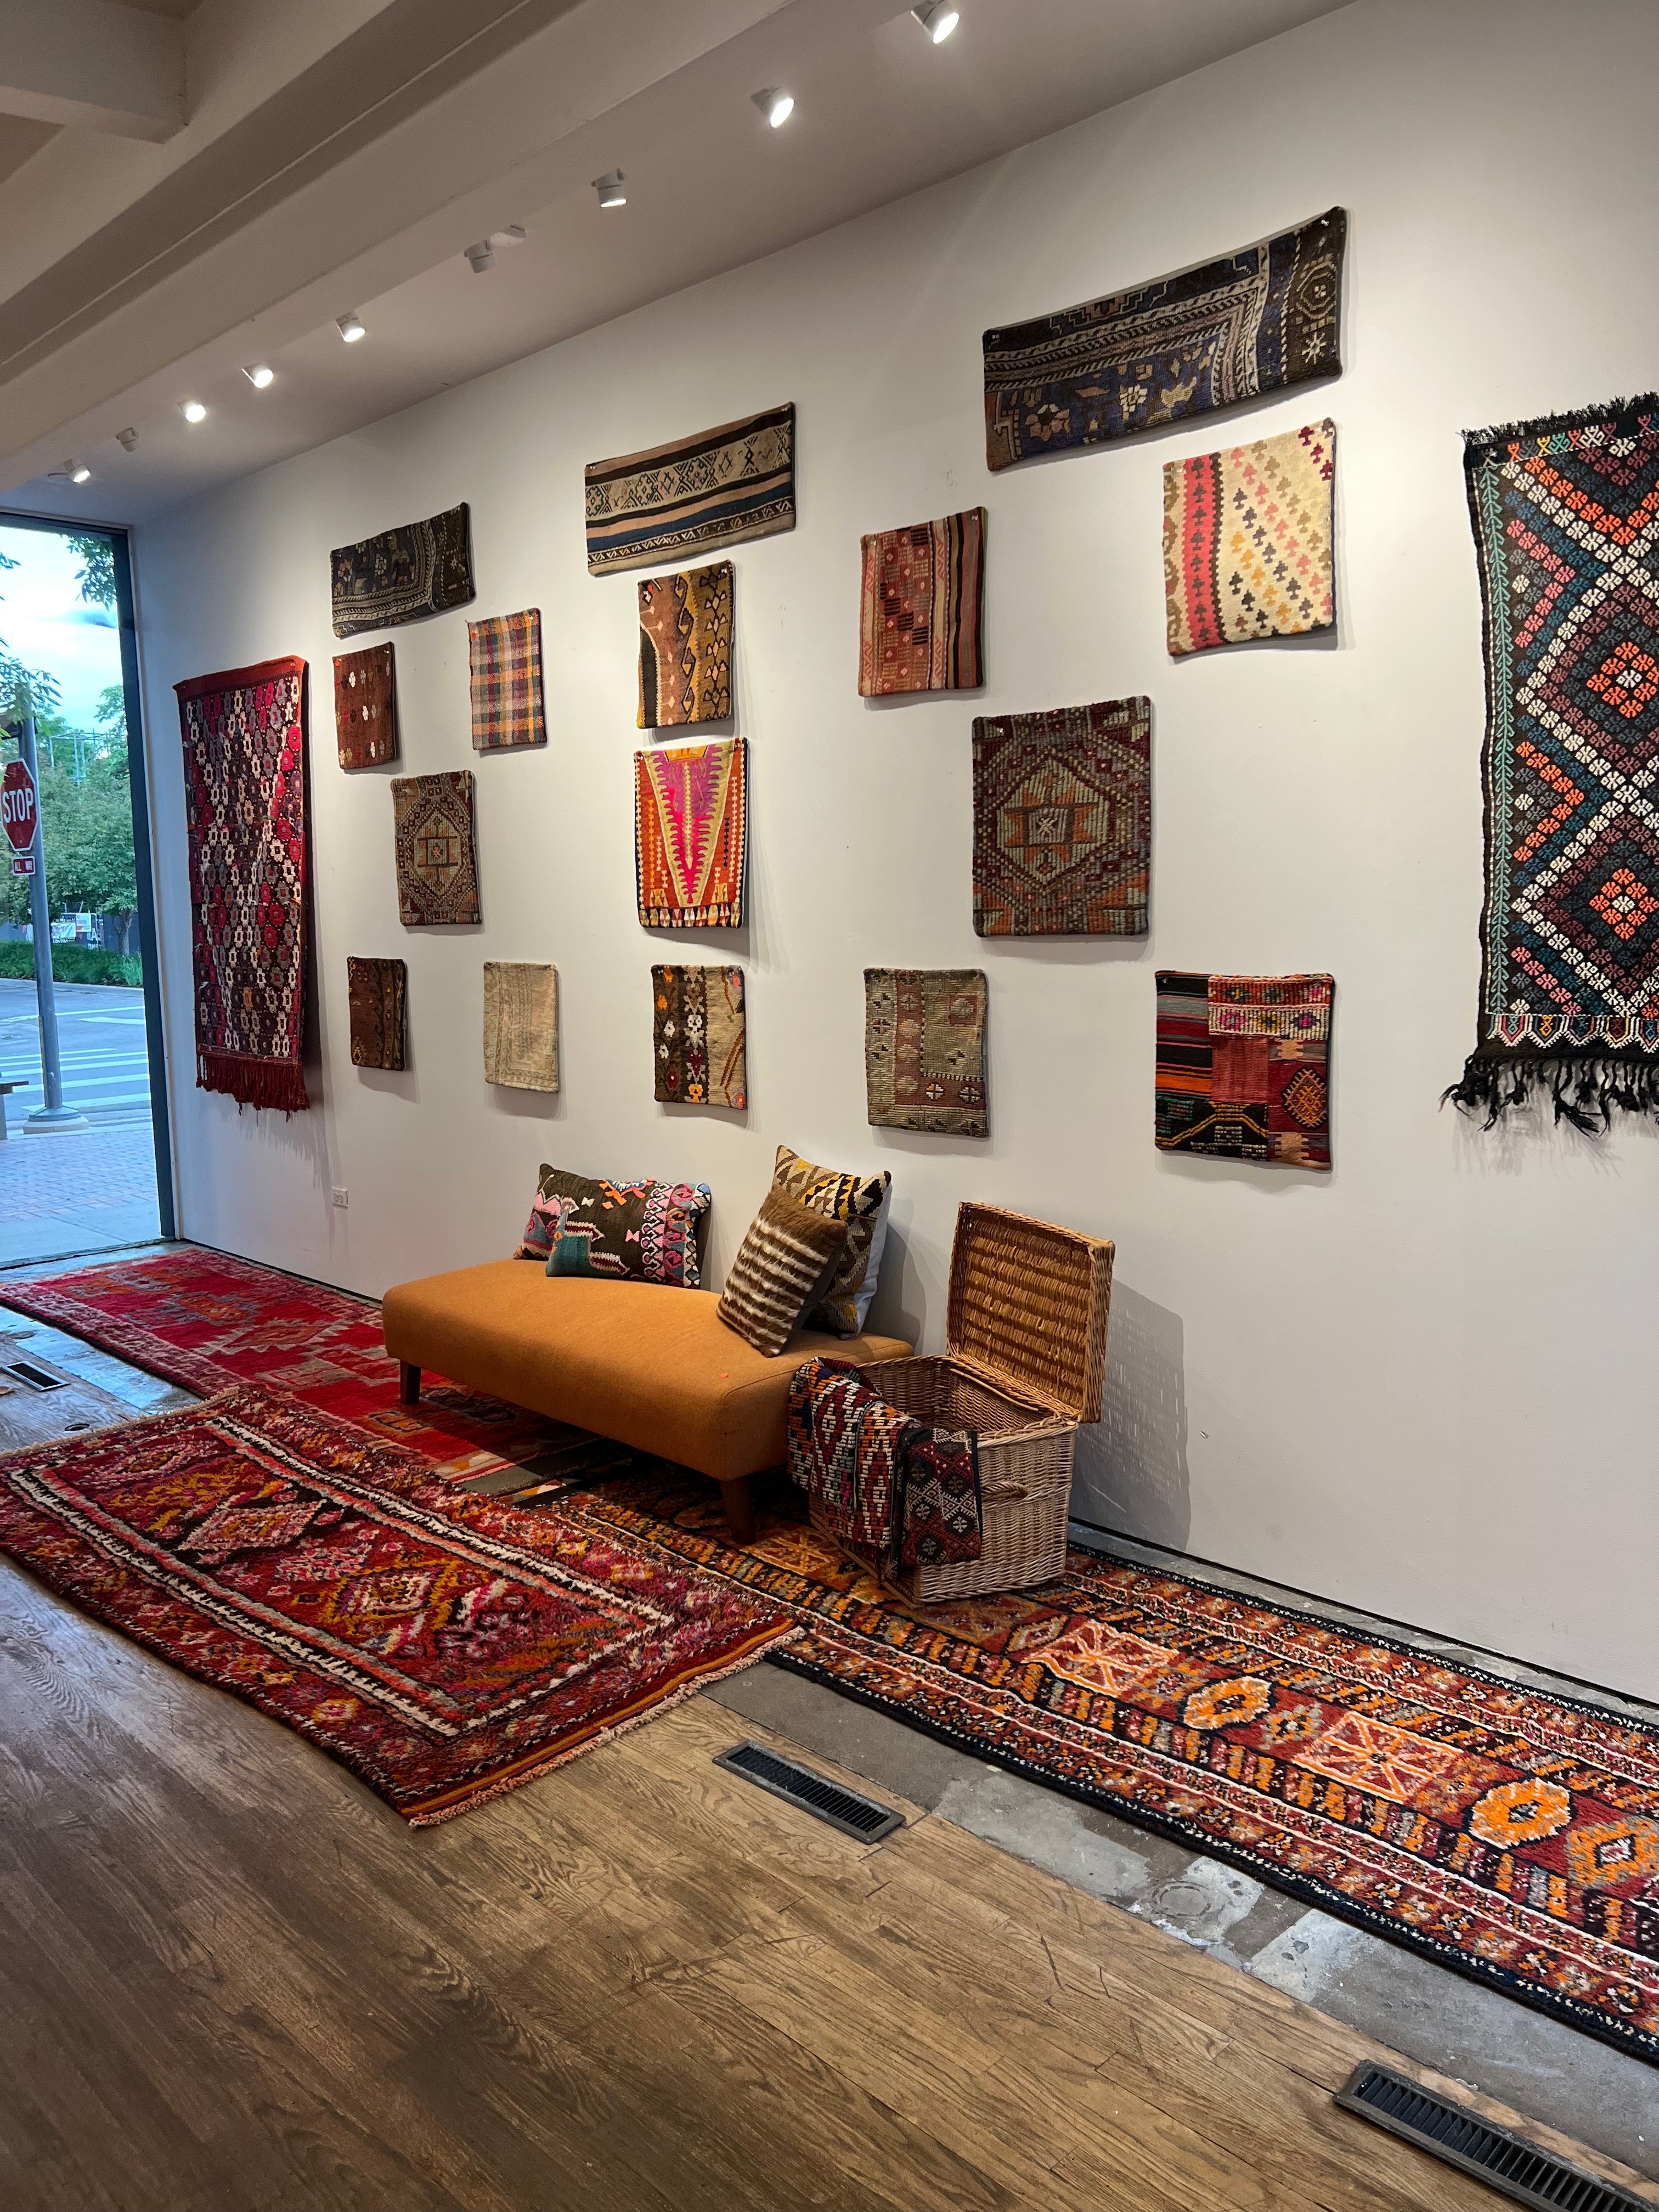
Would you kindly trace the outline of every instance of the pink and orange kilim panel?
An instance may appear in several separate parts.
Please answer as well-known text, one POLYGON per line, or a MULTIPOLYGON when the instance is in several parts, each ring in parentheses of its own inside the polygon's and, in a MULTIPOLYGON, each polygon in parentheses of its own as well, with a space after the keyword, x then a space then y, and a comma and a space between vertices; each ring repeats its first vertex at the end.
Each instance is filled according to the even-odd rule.
POLYGON ((738 927, 742 925, 746 846, 746 746, 740 738, 694 748, 664 748, 636 753, 636 868, 639 921, 646 928, 738 927))

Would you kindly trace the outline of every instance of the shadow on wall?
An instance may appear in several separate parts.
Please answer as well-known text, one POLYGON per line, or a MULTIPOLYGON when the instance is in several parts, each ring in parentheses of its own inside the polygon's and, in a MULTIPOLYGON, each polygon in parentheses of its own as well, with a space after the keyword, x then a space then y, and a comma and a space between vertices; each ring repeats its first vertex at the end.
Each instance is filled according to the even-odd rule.
POLYGON ((1072 1509, 1073 1520, 1178 1550, 1187 1547, 1191 1520, 1184 1370, 1184 1330, 1181 1317, 1130 1289, 1119 1278, 1113 1285, 1102 1419, 1079 1432, 1072 1509))

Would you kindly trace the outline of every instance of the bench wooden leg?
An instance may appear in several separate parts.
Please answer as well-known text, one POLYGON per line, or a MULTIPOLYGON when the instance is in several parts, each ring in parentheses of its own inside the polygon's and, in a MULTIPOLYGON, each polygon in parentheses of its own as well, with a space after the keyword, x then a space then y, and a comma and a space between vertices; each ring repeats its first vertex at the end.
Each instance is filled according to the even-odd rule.
POLYGON ((744 1477, 720 1483, 726 1528, 734 1543, 741 1545, 752 1541, 755 1533, 755 1510, 750 1479, 744 1477))
POLYGON ((406 1362, 401 1362, 400 1401, 403 1405, 412 1407, 419 1402, 422 1371, 420 1366, 406 1362))

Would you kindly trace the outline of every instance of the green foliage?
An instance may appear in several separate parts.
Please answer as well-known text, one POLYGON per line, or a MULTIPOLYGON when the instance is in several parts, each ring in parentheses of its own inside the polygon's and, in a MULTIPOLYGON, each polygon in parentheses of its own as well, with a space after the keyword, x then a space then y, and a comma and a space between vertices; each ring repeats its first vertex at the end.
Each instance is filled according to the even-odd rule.
POLYGON ((77 579, 82 601, 112 610, 117 604, 112 539, 102 535, 65 533, 66 543, 82 562, 77 579))
MULTIPOLYGON (((38 786, 43 827, 46 883, 52 911, 81 910, 118 915, 125 931, 137 908, 131 795, 125 741, 94 753, 100 740, 82 733, 84 775, 78 783, 74 775, 74 733, 59 717, 37 717, 38 786)), ((22 923, 30 918, 30 881, 7 870, 0 878, 0 918, 22 923)))
MULTIPOLYGON (((9 718, 15 708, 20 712, 31 700, 40 708, 54 711, 60 704, 61 696, 55 680, 46 671, 31 671, 16 659, 0 638, 0 719, 9 718)), ((0 571, 13 569, 20 565, 16 559, 0 551, 0 571)))
MULTIPOLYGON (((52 948, 52 971, 56 982, 102 984, 141 988, 142 967, 138 955, 115 952, 77 945, 55 944, 52 948)), ((33 979, 34 973, 33 945, 15 939, 0 942, 0 977, 33 979)))

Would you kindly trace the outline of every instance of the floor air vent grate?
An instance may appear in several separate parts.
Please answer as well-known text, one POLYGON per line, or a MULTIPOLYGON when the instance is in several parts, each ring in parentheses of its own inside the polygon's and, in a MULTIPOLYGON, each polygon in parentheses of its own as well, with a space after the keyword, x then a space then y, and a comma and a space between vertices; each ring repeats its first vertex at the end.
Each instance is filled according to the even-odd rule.
POLYGON ((37 1391, 49 1391, 68 1387, 66 1378, 56 1375, 26 1359, 20 1359, 10 1364, 6 1370, 37 1391))
POLYGON ((865 1843, 878 1842, 903 1824, 902 1815, 831 1781, 805 1765, 750 1741, 717 1756, 714 1762, 865 1843))
POLYGON ((1645 2212, 1640 2198, 1542 2151, 1522 2138, 1384 2067, 1366 2062, 1360 2065, 1336 2096, 1335 2103, 1478 2178, 1518 2203, 1547 2212, 1645 2212))

